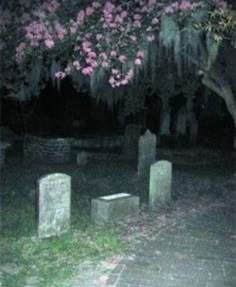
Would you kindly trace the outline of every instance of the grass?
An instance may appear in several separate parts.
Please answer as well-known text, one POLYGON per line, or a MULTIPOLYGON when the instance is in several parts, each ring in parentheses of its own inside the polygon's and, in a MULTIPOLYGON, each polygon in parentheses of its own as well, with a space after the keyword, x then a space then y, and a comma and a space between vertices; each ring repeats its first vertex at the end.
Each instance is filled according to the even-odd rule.
MULTIPOLYGON (((63 281, 78 273, 80 263, 86 259, 97 260, 125 250, 129 241, 124 242, 121 237, 122 231, 117 226, 107 225, 103 227, 94 226, 90 224, 90 198, 114 193, 125 192, 140 195, 143 203, 147 198, 148 184, 143 181, 138 181, 136 175, 136 165, 129 166, 129 164, 110 161, 97 161, 90 162, 84 167, 79 168, 74 164, 57 166, 43 165, 24 165, 20 159, 8 163, 0 176, 0 189, 1 203, 0 218, 2 225, 0 240, 0 287, 11 287, 55 287, 63 287, 63 281), (41 240, 37 237, 37 231, 34 200, 31 192, 35 187, 35 181, 43 175, 56 171, 72 175, 72 195, 71 228, 69 233, 57 237, 41 240)), ((232 170, 231 166, 220 175, 209 171, 209 166, 202 165, 198 166, 192 166, 174 167, 173 178, 173 198, 184 197, 192 197, 211 191, 215 194, 224 181, 226 176, 232 170)), ((129 231, 136 226, 131 221, 129 231)), ((232 191, 233 186, 227 188, 232 191)))
POLYGON ((1 286, 12 287, 17 287, 26 286, 27 280, 33 280, 35 285, 32 286, 43 287, 63 286, 63 280, 65 280, 78 271, 78 267, 81 262, 86 259, 97 260, 121 251, 125 248, 119 236, 116 228, 112 225, 101 227, 90 224, 89 219, 89 205, 87 200, 73 201, 72 208, 72 222, 70 232, 60 236, 47 239, 39 239, 36 234, 36 223, 33 205, 29 203, 27 199, 13 196, 10 205, 2 204, 1 215, 1 219, 4 225, 1 231, 0 246, 0 265, 1 269, 0 278, 1 286))

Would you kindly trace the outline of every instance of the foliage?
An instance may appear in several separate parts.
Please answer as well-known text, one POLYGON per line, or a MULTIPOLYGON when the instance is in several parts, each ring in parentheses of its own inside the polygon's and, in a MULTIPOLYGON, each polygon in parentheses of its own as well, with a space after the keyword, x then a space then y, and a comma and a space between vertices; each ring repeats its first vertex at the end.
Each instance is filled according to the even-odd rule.
POLYGON ((152 83, 156 81, 156 70, 158 63, 156 59, 148 61, 144 58, 149 57, 147 52, 151 51, 151 58, 163 58, 157 55, 164 47, 166 56, 174 57, 180 76, 182 72, 182 61, 189 67, 188 55, 196 57, 198 50, 199 40, 205 32, 208 36, 209 50, 211 54, 211 61, 215 60, 218 50, 218 45, 221 41, 231 39, 235 28, 235 12, 221 0, 180 0, 174 1, 140 0, 129 1, 115 0, 86 1, 72 0, 69 5, 67 0, 47 0, 33 1, 19 0, 16 5, 14 0, 3 0, 0 7, 0 23, 1 27, 0 36, 1 41, 0 50, 2 54, 1 69, 0 88, 4 94, 15 97, 21 100, 26 100, 33 96, 38 96, 47 81, 51 79, 54 85, 60 88, 60 81, 67 76, 71 77, 78 90, 81 85, 89 84, 93 95, 99 96, 104 93, 105 81, 109 83, 112 88, 118 88, 133 82, 135 76, 140 74, 140 70, 149 62, 152 72, 152 83), (154 48, 148 48, 154 44, 154 48))

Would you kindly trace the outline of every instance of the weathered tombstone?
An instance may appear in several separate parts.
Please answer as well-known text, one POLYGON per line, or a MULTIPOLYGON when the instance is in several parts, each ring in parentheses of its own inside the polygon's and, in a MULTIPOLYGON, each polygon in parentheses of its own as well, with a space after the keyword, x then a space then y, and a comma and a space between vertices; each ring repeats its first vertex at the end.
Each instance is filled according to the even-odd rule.
POLYGON ((152 207, 156 205, 157 204, 165 204, 171 201, 171 193, 172 171, 172 164, 168 161, 163 160, 155 163, 155 164, 151 165, 150 172, 149 193, 149 206, 152 207))
POLYGON ((71 198, 71 177, 65 174, 55 173, 44 176, 37 181, 38 205, 38 236, 41 238, 45 238, 53 236, 62 234, 68 231, 70 227, 70 220, 71 198))
POLYGON ((156 136, 153 134, 148 130, 147 130, 144 135, 140 137, 139 141, 138 158, 138 176, 147 175, 149 175, 150 167, 155 161, 156 157, 156 136))
POLYGON ((127 158, 136 158, 138 153, 138 142, 140 134, 141 128, 139 125, 131 124, 126 126, 124 138, 124 145, 123 149, 124 153, 127 158))
POLYGON ((92 200, 91 216, 92 222, 96 224, 101 225, 105 223, 118 220, 128 216, 134 215, 138 214, 139 210, 139 202, 140 200, 138 196, 134 196, 127 193, 118 193, 120 194, 115 194, 101 197, 93 199, 92 200))
POLYGON ((168 110, 167 109, 166 113, 164 113, 161 123, 160 131, 160 135, 170 135, 170 111, 168 110))
POLYGON ((85 165, 87 164, 87 160, 88 156, 86 152, 82 151, 84 152, 81 152, 77 154, 77 164, 78 166, 85 165))
POLYGON ((179 111, 177 116, 178 116, 177 118, 176 131, 178 135, 184 135, 186 134, 187 126, 187 116, 185 107, 182 107, 179 111))

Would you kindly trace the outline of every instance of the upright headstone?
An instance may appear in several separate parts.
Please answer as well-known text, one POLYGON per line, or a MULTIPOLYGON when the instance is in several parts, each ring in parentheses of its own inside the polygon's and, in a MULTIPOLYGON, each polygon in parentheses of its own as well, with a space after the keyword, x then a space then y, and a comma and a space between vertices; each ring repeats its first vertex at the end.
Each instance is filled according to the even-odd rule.
POLYGON ((84 151, 83 151, 77 154, 77 165, 79 166, 86 165, 88 160, 88 156, 86 152, 84 151))
POLYGON ((161 122, 160 131, 160 135, 170 135, 170 112, 168 109, 164 114, 161 122))
POLYGON ((41 238, 45 238, 53 236, 62 234, 68 231, 70 227, 70 220, 71 198, 71 177, 65 174, 55 173, 44 176, 37 181, 38 205, 38 236, 41 238))
POLYGON ((129 125, 127 125, 125 130, 124 141, 123 151, 126 157, 129 158, 136 158, 138 154, 138 142, 140 134, 141 128, 139 125, 131 124, 129 125))
POLYGON ((157 204, 165 204, 171 201, 171 193, 172 171, 172 164, 168 161, 163 160, 155 163, 155 164, 151 165, 150 172, 149 193, 149 206, 152 207, 156 205, 157 204))
POLYGON ((140 137, 139 141, 138 158, 138 176, 147 175, 149 175, 150 167, 155 161, 156 159, 156 136, 153 134, 148 130, 147 130, 144 135, 140 137))
POLYGON ((183 107, 179 110, 178 114, 176 127, 176 131, 178 135, 185 135, 187 130, 187 116, 185 107, 183 107))

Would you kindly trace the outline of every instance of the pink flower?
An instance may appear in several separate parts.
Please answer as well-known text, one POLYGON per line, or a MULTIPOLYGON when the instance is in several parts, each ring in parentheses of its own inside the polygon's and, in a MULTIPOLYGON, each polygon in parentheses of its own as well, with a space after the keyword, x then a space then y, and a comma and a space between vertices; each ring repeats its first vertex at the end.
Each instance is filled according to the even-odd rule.
POLYGON ((71 26, 70 28, 70 32, 73 34, 75 34, 77 30, 78 29, 74 26, 71 26))
POLYGON ((109 79, 109 82, 112 86, 115 85, 116 81, 114 77, 112 75, 109 79))
POLYGON ((101 64, 102 67, 105 68, 109 67, 109 63, 105 61, 104 60, 101 64))
POLYGON ((155 25, 159 23, 159 19, 155 17, 156 18, 153 18, 151 23, 153 24, 151 25, 155 25))
POLYGON ((77 20, 76 20, 79 25, 83 24, 84 22, 85 15, 85 11, 84 10, 80 10, 80 11, 77 15, 77 20))
POLYGON ((92 58, 96 58, 96 56, 97 56, 95 52, 91 51, 89 52, 88 53, 88 57, 92 58))
POLYGON ((165 12, 165 13, 169 14, 173 14, 174 12, 174 10, 172 6, 167 6, 167 8, 166 6, 164 10, 165 12))
POLYGON ((141 22, 139 20, 135 20, 133 25, 135 26, 133 27, 137 27, 140 28, 141 26, 141 22))
POLYGON ((92 68, 96 68, 98 65, 97 61, 93 60, 92 60, 90 64, 92 68))
POLYGON ((60 40, 64 40, 63 39, 67 32, 66 31, 59 22, 56 22, 55 24, 55 28, 57 35, 60 40))
POLYGON ((122 11, 120 15, 122 18, 128 17, 126 16, 128 15, 127 11, 122 11))
POLYGON ((91 75, 93 72, 93 68, 90 66, 88 66, 82 69, 82 74, 87 75, 91 75))
POLYGON ((72 69, 71 70, 71 66, 67 66, 64 71, 65 71, 65 73, 69 75, 70 74, 72 69))
POLYGON ((149 42, 153 42, 155 40, 155 36, 154 35, 150 35, 146 37, 147 41, 149 42))
POLYGON ((91 47, 91 42, 90 42, 86 40, 83 42, 82 43, 82 48, 84 51, 85 52, 90 52, 91 50, 90 45, 91 47))
POLYGON ((111 73, 115 75, 119 73, 119 70, 117 69, 112 69, 111 72, 113 72, 111 73))
POLYGON ((54 46, 54 41, 51 39, 46 39, 44 42, 46 47, 50 49, 51 48, 54 46))
POLYGON ((143 58, 144 56, 144 52, 141 50, 139 50, 136 55, 136 57, 143 58))
POLYGON ((134 43, 137 39, 136 36, 132 35, 131 34, 130 38, 134 43))
POLYGON ((103 37, 102 34, 97 34, 96 37, 97 42, 98 41, 103 37))
POLYGON ((191 9, 191 3, 189 1, 183 0, 182 1, 179 6, 180 9, 182 10, 186 10, 191 9))
POLYGON ((117 52, 114 50, 113 49, 110 53, 110 56, 114 57, 117 56, 117 52))
POLYGON ((110 12, 114 11, 115 7, 115 5, 108 1, 105 3, 104 10, 110 12))
POLYGON ((153 6, 157 4, 157 0, 149 0, 147 5, 149 6, 153 6))
POLYGON ((23 42, 22 42, 17 46, 16 51, 16 59, 19 64, 22 60, 24 55, 24 50, 26 46, 27 45, 23 42))
POLYGON ((92 5, 93 8, 97 9, 97 8, 101 7, 101 4, 98 2, 93 2, 92 5))
POLYGON ((89 6, 87 7, 85 12, 86 16, 91 16, 94 12, 94 8, 93 8, 89 6))
POLYGON ((118 59, 121 63, 125 63, 126 59, 127 59, 125 55, 120 55, 118 59))
POLYGON ((103 60, 107 60, 108 57, 107 57, 106 53, 103 52, 99 54, 99 58, 100 56, 103 60))
POLYGON ((66 77, 66 73, 60 71, 56 73, 55 72, 55 77, 58 78, 62 79, 66 77))
POLYGON ((142 16, 139 14, 134 14, 133 18, 135 19, 133 20, 141 20, 142 16))
POLYGON ((124 85, 128 84, 128 80, 129 79, 125 78, 121 80, 121 84, 124 85))
POLYGON ((78 60, 77 60, 73 62, 73 66, 77 69, 75 70, 80 70, 81 66, 78 60))
POLYGON ((140 58, 136 58, 134 62, 136 66, 137 65, 141 65, 142 63, 141 59, 140 58))

